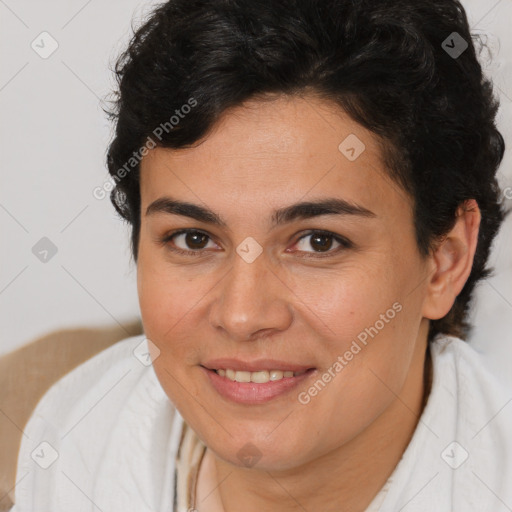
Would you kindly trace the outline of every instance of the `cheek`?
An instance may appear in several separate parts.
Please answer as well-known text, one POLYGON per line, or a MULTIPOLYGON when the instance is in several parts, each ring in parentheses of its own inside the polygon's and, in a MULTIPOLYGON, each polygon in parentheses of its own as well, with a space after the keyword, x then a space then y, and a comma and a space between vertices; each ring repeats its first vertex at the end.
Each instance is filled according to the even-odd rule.
POLYGON ((297 298, 295 306, 314 328, 316 332, 330 340, 330 346, 336 346, 336 350, 342 350, 345 342, 354 338, 367 327, 373 325, 398 299, 400 284, 393 279, 393 271, 390 267, 388 272, 382 272, 382 268, 389 268, 382 260, 382 255, 377 255, 372 263, 370 258, 363 262, 345 264, 335 269, 311 269, 294 275, 287 284, 297 298))
POLYGON ((151 338, 150 332, 155 339, 163 342, 165 338, 171 334, 171 330, 178 331, 179 325, 194 306, 198 304, 200 297, 204 296, 207 291, 207 285, 204 279, 191 279, 190 274, 185 277, 179 269, 173 268, 162 260, 154 250, 144 250, 141 246, 137 267, 137 282, 139 305, 146 334, 151 338))
POLYGON ((322 353, 322 367, 315 385, 302 391, 300 403, 306 405, 313 418, 323 418, 324 425, 332 425, 337 432, 332 432, 334 439, 343 438, 371 423, 391 402, 402 387, 407 375, 414 349, 414 342, 421 317, 419 304, 414 304, 409 297, 405 300, 408 293, 406 269, 401 270, 391 262, 387 264, 367 265, 362 268, 353 267, 328 278, 312 279, 307 287, 302 287, 302 303, 308 307, 302 307, 301 314, 310 328, 317 334, 317 353, 322 353), (383 267, 389 271, 382 272, 383 267))
MULTIPOLYGON (((380 329, 381 325, 374 320, 370 323, 362 322, 354 316, 348 318, 339 316, 338 325, 341 335, 327 339, 329 356, 327 366, 320 369, 317 379, 301 391, 297 398, 301 408, 294 418, 301 418, 308 430, 320 434, 316 440, 326 452, 346 442, 373 423, 396 399, 405 383, 410 367, 414 343, 409 342, 407 322, 403 322, 400 317, 402 310, 380 329)), ((397 311, 391 308, 389 318, 397 311)))
POLYGON ((200 395, 200 390, 196 385, 198 369, 196 367, 201 344, 197 342, 203 338, 199 333, 205 333, 204 325, 207 318, 207 297, 216 281, 208 278, 208 273, 198 270, 193 278, 189 268, 185 273, 182 269, 170 265, 157 251, 141 246, 137 266, 137 284, 140 310, 145 333, 147 337, 156 347, 152 355, 154 369, 167 395, 180 410, 194 409, 194 401, 188 403, 186 399, 189 393, 194 396, 200 395), (187 389, 188 393, 183 394, 183 389, 187 389))
POLYGON ((170 270, 153 252, 140 250, 137 266, 137 283, 139 303, 145 335, 151 342, 150 349, 154 370, 165 392, 177 408, 188 417, 195 416, 194 401, 189 402, 191 396, 199 395, 199 389, 195 389, 195 382, 191 375, 190 361, 194 359, 195 348, 191 341, 194 329, 188 322, 197 313, 198 301, 198 289, 190 284, 190 279, 180 278, 180 272, 170 270))

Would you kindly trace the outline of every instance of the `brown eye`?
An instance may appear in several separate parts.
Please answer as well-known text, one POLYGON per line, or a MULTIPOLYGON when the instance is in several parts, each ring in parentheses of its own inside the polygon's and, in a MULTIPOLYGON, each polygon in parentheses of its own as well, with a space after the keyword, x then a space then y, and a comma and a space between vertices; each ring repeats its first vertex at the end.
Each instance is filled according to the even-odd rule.
POLYGON ((184 241, 187 249, 203 249, 206 245, 208 241, 209 237, 203 233, 197 232, 189 232, 184 234, 184 241))
POLYGON ((352 243, 346 239, 333 233, 325 231, 313 231, 300 238, 296 245, 299 251, 302 252, 309 253, 308 256, 317 253, 326 253, 329 255, 337 253, 341 250, 352 247, 352 243), (308 250, 308 248, 312 248, 313 250, 308 250))
POLYGON ((169 248, 172 251, 179 253, 190 255, 198 255, 204 253, 203 249, 208 248, 208 243, 212 242, 213 246, 209 247, 217 247, 211 240, 210 236, 200 231, 184 229, 171 234, 163 238, 161 242, 169 248))
POLYGON ((311 237, 310 245, 316 250, 321 252, 326 251, 330 249, 333 243, 333 237, 329 235, 321 234, 316 234, 311 237))

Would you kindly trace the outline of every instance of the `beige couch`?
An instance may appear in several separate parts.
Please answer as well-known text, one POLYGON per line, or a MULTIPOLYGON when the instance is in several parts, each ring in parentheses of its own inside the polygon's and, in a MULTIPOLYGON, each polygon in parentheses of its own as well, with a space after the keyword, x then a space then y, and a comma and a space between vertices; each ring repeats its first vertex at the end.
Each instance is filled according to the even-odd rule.
POLYGON ((62 330, 48 334, 12 352, 0 357, 0 512, 8 511, 13 506, 17 458, 23 430, 33 410, 40 399, 53 383, 70 371, 96 354, 124 338, 142 333, 142 324, 137 320, 123 327, 116 326, 109 328, 84 328, 69 330, 62 330))

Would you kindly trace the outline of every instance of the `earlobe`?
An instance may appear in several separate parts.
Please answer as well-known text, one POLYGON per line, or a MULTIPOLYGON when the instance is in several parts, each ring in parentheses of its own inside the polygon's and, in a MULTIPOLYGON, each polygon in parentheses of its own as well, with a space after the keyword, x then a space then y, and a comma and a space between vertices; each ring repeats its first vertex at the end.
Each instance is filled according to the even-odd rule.
POLYGON ((474 256, 476 251, 481 215, 477 202, 471 199, 462 204, 457 210, 455 224, 448 234, 437 244, 430 257, 431 268, 427 289, 427 294, 424 302, 423 317, 433 320, 444 317, 450 310, 457 296, 461 291, 471 272, 474 256))

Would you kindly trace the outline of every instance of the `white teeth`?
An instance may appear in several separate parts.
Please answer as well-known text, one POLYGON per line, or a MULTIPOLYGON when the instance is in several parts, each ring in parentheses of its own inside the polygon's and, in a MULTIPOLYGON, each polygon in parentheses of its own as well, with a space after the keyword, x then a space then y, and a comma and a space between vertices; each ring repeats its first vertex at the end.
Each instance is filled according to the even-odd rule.
POLYGON ((231 369, 219 369, 215 372, 222 377, 225 377, 232 381, 243 382, 265 383, 271 381, 275 381, 303 374, 305 371, 296 372, 290 371, 275 370, 267 371, 265 370, 253 372, 245 371, 235 371, 231 369))
POLYGON ((257 372, 252 372, 251 375, 251 382, 258 383, 265 383, 269 381, 269 372, 267 371, 259 371, 257 372))
POLYGON ((270 373, 270 380, 273 381, 279 380, 283 378, 284 374, 284 372, 279 370, 272 370, 270 373))
POLYGON ((238 382, 250 382, 251 380, 251 372, 245 371, 236 371, 235 374, 234 380, 238 382))

